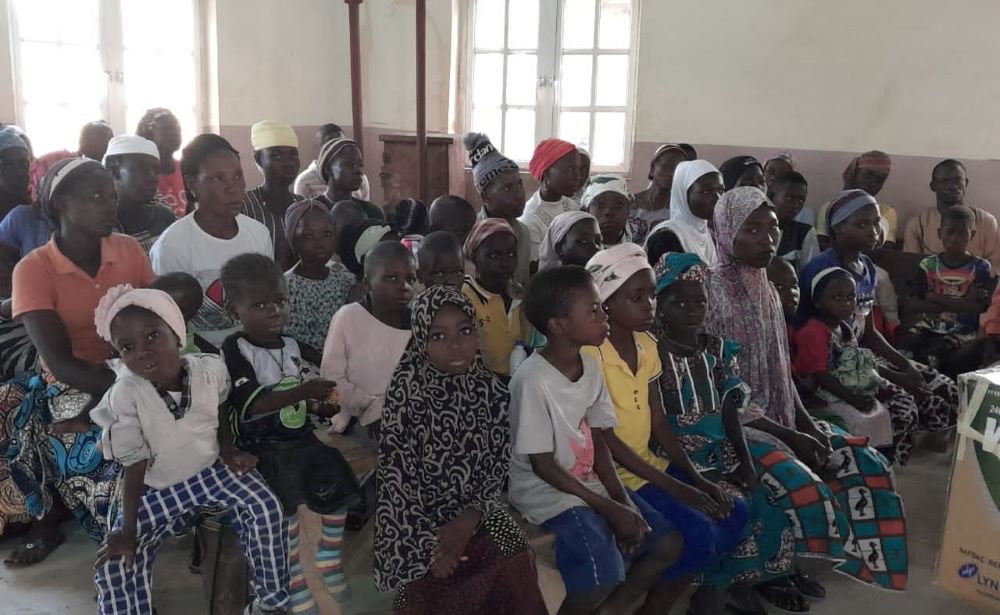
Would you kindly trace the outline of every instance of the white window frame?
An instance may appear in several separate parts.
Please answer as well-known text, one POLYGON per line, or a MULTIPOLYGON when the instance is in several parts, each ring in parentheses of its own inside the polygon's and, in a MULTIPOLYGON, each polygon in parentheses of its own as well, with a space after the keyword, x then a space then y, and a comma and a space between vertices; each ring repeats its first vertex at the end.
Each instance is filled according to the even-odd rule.
MULTIPOLYGON (((116 134, 133 134, 137 126, 126 125, 126 100, 124 62, 125 50, 121 0, 98 0, 100 53, 104 73, 107 79, 105 96, 101 106, 102 117, 93 119, 102 119, 108 122, 116 134)), ((203 13, 202 0, 183 0, 191 3, 194 65, 195 118, 199 131, 206 123, 205 85, 203 81, 203 30, 200 17, 203 13)), ((25 122, 25 100, 22 94, 22 68, 20 58, 20 36, 16 4, 13 0, 7 0, 12 64, 15 117, 18 124, 23 126, 25 122)), ((196 135, 184 135, 185 141, 196 135)), ((34 152, 39 156, 46 152, 34 152)))
MULTIPOLYGON (((597 73, 598 55, 626 55, 629 59, 625 114, 624 153, 622 165, 592 167, 592 172, 607 172, 628 173, 631 169, 635 130, 635 101, 641 0, 632 0, 632 19, 629 49, 601 49, 598 42, 601 5, 600 0, 595 0, 594 39, 593 48, 564 50, 562 46, 562 33, 564 0, 539 0, 539 43, 536 50, 537 58, 535 142, 558 135, 560 111, 590 111, 590 136, 593 140, 595 113, 603 111, 622 112, 622 107, 587 106, 559 107, 558 75, 561 55, 591 55, 593 59, 591 86, 591 102, 596 103, 597 73), (551 38, 551 44, 542 44, 547 38, 547 32, 551 38)), ((462 131, 473 130, 472 122, 474 73, 476 48, 475 35, 475 20, 478 1, 472 0, 465 12, 464 28, 467 34, 464 52, 465 80, 466 86, 462 108, 462 131)), ((507 48, 507 35, 510 0, 505 0, 504 45, 500 51, 504 57, 502 78, 501 135, 488 135, 502 151, 507 110, 531 107, 506 104, 507 61, 509 56, 523 50, 507 48)), ((525 168, 528 160, 517 160, 525 168)))

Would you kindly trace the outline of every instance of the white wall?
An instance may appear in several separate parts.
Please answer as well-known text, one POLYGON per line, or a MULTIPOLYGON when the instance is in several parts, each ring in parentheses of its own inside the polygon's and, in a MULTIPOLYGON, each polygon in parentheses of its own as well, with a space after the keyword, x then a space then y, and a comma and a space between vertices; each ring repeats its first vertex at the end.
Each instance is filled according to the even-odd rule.
POLYGON ((995 63, 1000 54, 1000 3, 993 0, 842 0, 827 2, 821 0, 687 1, 642 0, 636 127, 637 141, 681 140, 696 143, 829 150, 858 151, 876 148, 899 154, 994 159, 1000 152, 1000 115, 995 111, 1000 92, 995 63))
POLYGON ((9 8, 9 0, 0 0, 0 123, 15 123, 15 107, 10 39, 9 8))
MULTIPOLYGON (((224 126, 249 125, 261 119, 279 119, 298 125, 317 125, 331 121, 349 126, 351 113, 348 6, 341 0, 216 0, 219 53, 219 123, 224 126)), ((364 116, 365 127, 415 130, 415 13, 413 0, 368 0, 361 5, 360 18, 364 116)), ((451 4, 449 0, 430 0, 427 12, 427 54, 428 130, 446 131, 451 27, 451 4)))

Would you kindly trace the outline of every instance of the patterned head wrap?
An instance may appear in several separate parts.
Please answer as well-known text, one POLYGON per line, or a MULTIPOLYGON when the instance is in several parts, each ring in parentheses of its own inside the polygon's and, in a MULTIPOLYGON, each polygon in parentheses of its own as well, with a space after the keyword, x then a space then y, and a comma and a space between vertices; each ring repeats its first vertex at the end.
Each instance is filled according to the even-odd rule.
POLYGON ((554 163, 567 154, 576 152, 577 148, 569 142, 557 139, 547 139, 540 142, 536 147, 529 165, 529 172, 535 180, 541 181, 545 173, 554 163))
POLYGON ((840 224, 857 211, 867 206, 872 205, 877 206, 877 201, 865 191, 859 189, 843 190, 834 197, 827 209, 827 218, 826 222, 828 231, 832 230, 835 226, 840 224))
POLYGON ((464 248, 465 259, 474 263, 479 248, 486 239, 491 236, 500 233, 506 233, 516 237, 516 233, 507 221, 499 218, 487 218, 477 222, 473 227, 465 241, 464 248))
POLYGON ((596 217, 584 211, 569 211, 557 215, 546 230, 539 248, 539 271, 559 266, 562 262, 557 251, 557 247, 574 225, 583 220, 592 220, 596 222, 596 217))
POLYGON ((591 177, 586 188, 581 197, 581 205, 584 210, 589 210, 590 205, 594 198, 605 192, 614 192, 623 195, 631 202, 633 197, 624 178, 617 175, 603 174, 591 177))
POLYGON ((111 342, 111 325, 115 317, 124 309, 130 306, 137 306, 152 312, 162 319, 177 336, 179 345, 185 345, 187 336, 185 320, 180 309, 168 293, 159 290, 146 288, 136 289, 129 284, 114 286, 101 298, 96 309, 94 318, 97 334, 106 341, 111 342))
POLYGON ((652 269, 648 262, 646 254, 639 245, 631 243, 622 243, 599 252, 591 258, 586 267, 591 274, 598 289, 600 298, 602 302, 606 301, 637 272, 652 269))
POLYGON ((309 211, 318 210, 329 217, 329 211, 321 202, 313 199, 307 199, 292 203, 286 211, 284 218, 284 232, 288 247, 292 245, 292 240, 299 223, 309 211))
POLYGON ((334 157, 349 147, 358 147, 357 143, 352 139, 345 137, 333 139, 323 144, 317 158, 317 165, 320 177, 324 183, 328 183, 330 178, 329 171, 329 166, 334 157))
POLYGON ((474 324, 477 320, 471 303, 460 290, 446 286, 434 286, 416 296, 412 305, 412 336, 390 380, 382 413, 377 472, 374 579, 379 588, 388 592, 427 575, 439 528, 469 507, 482 511, 484 520, 506 509, 500 498, 507 480, 511 441, 508 412, 510 396, 507 386, 486 367, 480 355, 464 373, 451 375, 440 370, 430 362, 426 353, 431 322, 443 307, 450 304, 463 311, 474 324), (447 442, 432 453, 414 458, 430 448, 415 449, 412 443, 447 442))
POLYGON ((656 292, 658 296, 677 281, 694 281, 703 283, 709 278, 710 270, 706 264, 696 255, 691 253, 679 253, 671 252, 663 255, 657 265, 656 270, 656 292))

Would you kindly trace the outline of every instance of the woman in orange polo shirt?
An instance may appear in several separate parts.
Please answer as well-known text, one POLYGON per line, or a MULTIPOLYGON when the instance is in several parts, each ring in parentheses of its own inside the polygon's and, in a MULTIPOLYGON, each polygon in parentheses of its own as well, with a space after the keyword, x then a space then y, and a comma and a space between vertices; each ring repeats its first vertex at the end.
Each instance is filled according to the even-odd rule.
POLYGON ((148 257, 134 238, 112 233, 116 223, 116 192, 111 174, 100 164, 89 159, 73 158, 57 162, 45 175, 39 194, 41 208, 54 230, 51 240, 25 257, 15 268, 13 278, 13 316, 23 322, 46 367, 41 371, 21 374, 0 388, 0 526, 8 520, 38 519, 24 543, 7 562, 26 566, 42 560, 64 540, 52 515, 53 491, 96 540, 103 538, 111 494, 120 469, 115 463, 104 461, 97 447, 100 430, 89 422, 89 410, 114 381, 114 374, 105 363, 112 355, 112 347, 97 335, 93 316, 99 300, 109 288, 122 284, 145 286, 154 278, 148 257))

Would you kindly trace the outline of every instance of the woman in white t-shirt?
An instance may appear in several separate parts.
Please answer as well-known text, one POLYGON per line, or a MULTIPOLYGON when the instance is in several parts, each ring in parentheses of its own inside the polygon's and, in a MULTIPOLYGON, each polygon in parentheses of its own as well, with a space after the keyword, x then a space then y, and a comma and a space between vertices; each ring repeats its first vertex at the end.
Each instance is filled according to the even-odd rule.
POLYGON ((167 228, 151 249, 150 255, 154 272, 158 275, 180 271, 196 277, 205 294, 205 301, 190 325, 209 343, 219 346, 236 327, 224 307, 222 288, 219 279, 222 266, 232 257, 246 253, 259 253, 273 258, 273 247, 269 232, 264 225, 239 213, 242 207, 245 190, 245 183, 238 152, 223 138, 214 134, 201 134, 182 150, 181 169, 189 202, 197 204, 194 213, 180 219, 167 228))
POLYGON ((531 241, 531 261, 538 261, 540 245, 547 229, 557 215, 571 211, 581 210, 580 204, 572 198, 582 183, 578 163, 579 154, 576 147, 571 143, 557 139, 547 139, 537 145, 529 165, 530 174, 540 183, 539 188, 526 203, 524 211, 518 220, 528 228, 531 241))

